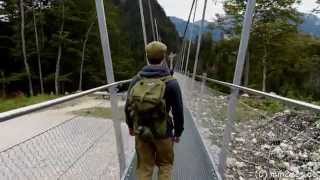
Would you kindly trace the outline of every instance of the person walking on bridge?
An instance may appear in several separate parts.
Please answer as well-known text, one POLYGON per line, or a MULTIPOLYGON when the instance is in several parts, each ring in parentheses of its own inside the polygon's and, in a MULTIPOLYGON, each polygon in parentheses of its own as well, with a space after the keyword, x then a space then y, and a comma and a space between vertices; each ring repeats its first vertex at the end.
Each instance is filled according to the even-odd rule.
POLYGON ((172 173, 174 158, 174 151, 173 147, 174 143, 178 143, 183 132, 184 128, 183 104, 181 91, 178 83, 176 79, 172 77, 168 68, 163 65, 167 50, 167 46, 161 42, 155 41, 148 44, 145 49, 149 64, 142 69, 133 79, 129 87, 128 96, 125 107, 126 121, 129 128, 130 135, 135 136, 137 159, 137 178, 140 180, 152 180, 153 172, 155 166, 159 167, 158 176, 158 180, 170 180, 172 177, 172 173))

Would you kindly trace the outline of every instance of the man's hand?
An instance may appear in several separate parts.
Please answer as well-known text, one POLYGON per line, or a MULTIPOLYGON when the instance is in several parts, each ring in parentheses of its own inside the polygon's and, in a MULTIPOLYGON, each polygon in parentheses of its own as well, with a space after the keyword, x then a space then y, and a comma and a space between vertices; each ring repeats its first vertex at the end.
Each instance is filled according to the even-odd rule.
POLYGON ((135 136, 134 130, 131 128, 129 128, 129 133, 131 136, 135 136))
POLYGON ((180 141, 180 137, 172 137, 172 141, 175 143, 179 143, 180 141))

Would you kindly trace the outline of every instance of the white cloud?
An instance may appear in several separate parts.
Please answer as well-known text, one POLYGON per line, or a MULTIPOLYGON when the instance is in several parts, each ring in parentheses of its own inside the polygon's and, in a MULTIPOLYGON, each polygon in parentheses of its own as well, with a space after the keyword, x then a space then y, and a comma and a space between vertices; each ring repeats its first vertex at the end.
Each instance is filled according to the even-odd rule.
MULTIPOLYGON (((193 0, 158 0, 158 1, 162 6, 166 12, 168 16, 175 16, 184 19, 188 19, 188 16, 193 0)), ((220 14, 224 12, 222 7, 222 3, 219 3, 219 2, 215 4, 214 0, 208 0, 208 2, 206 14, 206 19, 210 20, 214 18, 216 13, 220 13, 220 14)), ((201 19, 202 15, 202 11, 204 6, 204 0, 198 0, 198 6, 197 10, 196 19, 197 20, 201 19)))
MULTIPOLYGON (((192 3, 193 0, 158 0, 158 1, 162 6, 166 12, 168 16, 175 16, 186 20, 188 18, 188 14, 191 7, 192 3)), ((224 13, 223 8, 223 1, 221 0, 208 0, 208 3, 206 17, 207 20, 210 20, 214 19, 216 13, 222 14, 224 13)), ((306 13, 311 13, 312 9, 313 9, 318 6, 315 4, 316 0, 302 0, 302 4, 296 6, 299 10, 300 11, 306 13)), ((198 20, 201 19, 204 0, 197 0, 200 2, 198 7, 196 19, 198 20)))
POLYGON ((298 4, 297 7, 299 10, 300 11, 306 13, 312 13, 312 10, 316 8, 318 5, 316 4, 316 0, 302 0, 302 2, 299 6, 298 4))

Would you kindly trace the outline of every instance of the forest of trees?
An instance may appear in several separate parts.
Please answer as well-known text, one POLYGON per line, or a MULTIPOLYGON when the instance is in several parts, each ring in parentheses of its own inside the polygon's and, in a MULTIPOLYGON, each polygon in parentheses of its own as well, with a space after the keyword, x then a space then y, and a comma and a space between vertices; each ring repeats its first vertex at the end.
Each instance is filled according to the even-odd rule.
MULTIPOLYGON (((62 94, 95 87, 106 83, 105 73, 94 0, 0 0, 0 97, 9 97, 18 92, 28 95, 47 93, 62 94)), ((302 21, 301 14, 293 7, 299 0, 258 0, 252 29, 243 81, 243 85, 268 92, 274 92, 281 95, 311 101, 320 101, 320 39, 298 31, 298 26, 302 21)), ((114 68, 116 80, 131 78, 145 63, 144 49, 138 1, 124 0, 105 0, 106 13, 114 68)), ((213 41, 211 34, 205 34, 201 46, 199 73, 207 72, 210 77, 228 82, 232 81, 240 38, 241 29, 246 1, 230 0, 224 0, 224 7, 227 16, 219 16, 218 21, 209 26, 223 28, 224 22, 231 23, 233 28, 225 30, 226 38, 218 42, 213 41)), ((172 23, 156 0, 150 0, 153 11, 153 16, 157 19, 161 38, 169 47, 170 51, 177 52, 181 41, 172 23)), ((147 1, 143 1, 148 40, 152 41, 152 34, 147 1)), ((190 60, 193 65, 196 44, 193 44, 190 60)), ((189 69, 192 73, 193 68, 190 64, 189 69)), ((320 12, 316 8, 315 13, 320 12)))
MULTIPOLYGON (((95 87, 106 83, 105 72, 97 19, 94 0, 0 0, 0 97, 9 97, 18 92, 30 96, 43 93, 49 93, 62 94, 95 87)), ((138 1, 104 0, 114 68, 116 80, 131 78, 144 64, 144 50, 138 1)), ((174 26, 166 16, 162 8, 157 2, 152 0, 151 4, 153 15, 158 20, 160 37, 168 44, 170 50, 176 51, 180 40, 174 26)), ((152 40, 147 3, 144 0, 144 7, 148 37, 148 41, 152 40)))
MULTIPOLYGON (((299 0, 257 0, 257 4, 246 61, 246 65, 243 80, 243 85, 268 92, 274 92, 281 95, 311 101, 320 101, 320 39, 298 31, 298 25, 302 22, 300 13, 294 8, 294 4, 299 2, 299 0)), ((227 37, 224 41, 214 42, 211 37, 211 34, 205 34, 202 42, 199 69, 200 73, 207 72, 210 77, 228 82, 232 82, 240 38, 241 29, 245 7, 245 1, 231 0, 224 0, 224 6, 227 16, 220 16, 217 22, 211 25, 211 27, 223 26, 225 22, 230 23, 231 17, 234 29, 226 29, 227 37)), ((192 72, 192 66, 188 67, 192 72)))

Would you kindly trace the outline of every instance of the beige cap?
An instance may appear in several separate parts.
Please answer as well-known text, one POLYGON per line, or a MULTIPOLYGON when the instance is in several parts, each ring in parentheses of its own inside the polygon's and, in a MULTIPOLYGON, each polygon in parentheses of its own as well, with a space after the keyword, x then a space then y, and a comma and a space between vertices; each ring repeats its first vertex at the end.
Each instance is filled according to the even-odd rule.
POLYGON ((147 58, 150 59, 163 59, 165 55, 165 54, 167 51, 167 46, 163 43, 158 41, 154 41, 150 43, 146 46, 145 51, 146 49, 147 58))

